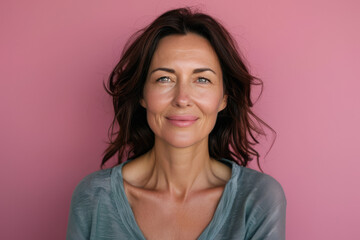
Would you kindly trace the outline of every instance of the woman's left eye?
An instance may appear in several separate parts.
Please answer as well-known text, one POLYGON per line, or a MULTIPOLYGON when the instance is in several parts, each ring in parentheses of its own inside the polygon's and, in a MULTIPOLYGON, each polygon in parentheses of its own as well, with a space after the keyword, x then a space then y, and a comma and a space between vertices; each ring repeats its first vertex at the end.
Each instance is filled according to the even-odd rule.
POLYGON ((208 83, 211 81, 208 79, 203 77, 199 77, 197 80, 197 82, 202 83, 208 83))

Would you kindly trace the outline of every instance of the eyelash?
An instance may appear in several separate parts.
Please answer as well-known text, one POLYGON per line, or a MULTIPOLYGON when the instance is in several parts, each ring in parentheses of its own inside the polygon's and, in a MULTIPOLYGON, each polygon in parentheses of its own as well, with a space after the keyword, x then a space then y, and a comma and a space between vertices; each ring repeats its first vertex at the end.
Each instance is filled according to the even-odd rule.
POLYGON ((166 82, 161 80, 167 79, 166 83, 167 82, 171 81, 170 80, 170 77, 164 76, 159 78, 155 81, 160 82, 166 82))
POLYGON ((208 79, 204 77, 201 77, 197 78, 197 80, 203 79, 206 81, 204 82, 200 82, 203 83, 210 83, 212 82, 208 79))
MULTIPOLYGON (((170 77, 164 76, 159 78, 155 81, 160 82, 169 82, 171 80, 170 77), (165 79, 168 81, 163 81, 165 79)), ((206 80, 204 81, 199 82, 201 83, 210 83, 212 82, 208 79, 204 77, 198 77, 197 79, 198 83, 200 79, 206 80)))

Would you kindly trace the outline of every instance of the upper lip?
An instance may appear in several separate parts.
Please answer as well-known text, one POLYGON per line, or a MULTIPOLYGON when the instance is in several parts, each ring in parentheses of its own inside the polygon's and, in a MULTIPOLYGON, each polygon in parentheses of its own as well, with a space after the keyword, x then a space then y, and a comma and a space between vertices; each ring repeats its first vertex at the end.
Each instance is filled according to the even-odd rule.
POLYGON ((165 117, 170 120, 186 121, 193 121, 198 119, 198 117, 191 115, 173 115, 165 117))

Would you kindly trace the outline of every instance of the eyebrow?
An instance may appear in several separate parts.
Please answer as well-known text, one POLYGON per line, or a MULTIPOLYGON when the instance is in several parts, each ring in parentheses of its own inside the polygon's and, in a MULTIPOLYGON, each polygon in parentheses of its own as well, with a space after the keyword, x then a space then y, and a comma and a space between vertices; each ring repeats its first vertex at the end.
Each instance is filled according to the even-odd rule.
MULTIPOLYGON (((150 74, 154 73, 156 71, 163 71, 171 73, 175 73, 175 70, 174 69, 161 67, 159 68, 157 68, 151 71, 150 74)), ((199 73, 207 71, 209 71, 215 74, 216 76, 216 72, 210 68, 197 68, 193 70, 193 73, 199 73)))

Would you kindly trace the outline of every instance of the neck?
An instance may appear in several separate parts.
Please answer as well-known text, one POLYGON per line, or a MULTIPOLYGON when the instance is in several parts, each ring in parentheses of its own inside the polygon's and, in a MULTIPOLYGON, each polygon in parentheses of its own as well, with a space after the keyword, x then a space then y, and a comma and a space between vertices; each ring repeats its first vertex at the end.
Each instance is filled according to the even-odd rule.
POLYGON ((154 147, 148 154, 148 162, 151 166, 152 172, 148 184, 161 191, 167 191, 171 196, 176 198, 185 199, 190 192, 196 190, 206 187, 211 177, 212 171, 211 166, 212 160, 210 160, 208 149, 208 141, 202 141, 197 145, 186 148, 177 148, 167 145, 159 139, 155 143, 154 147))

